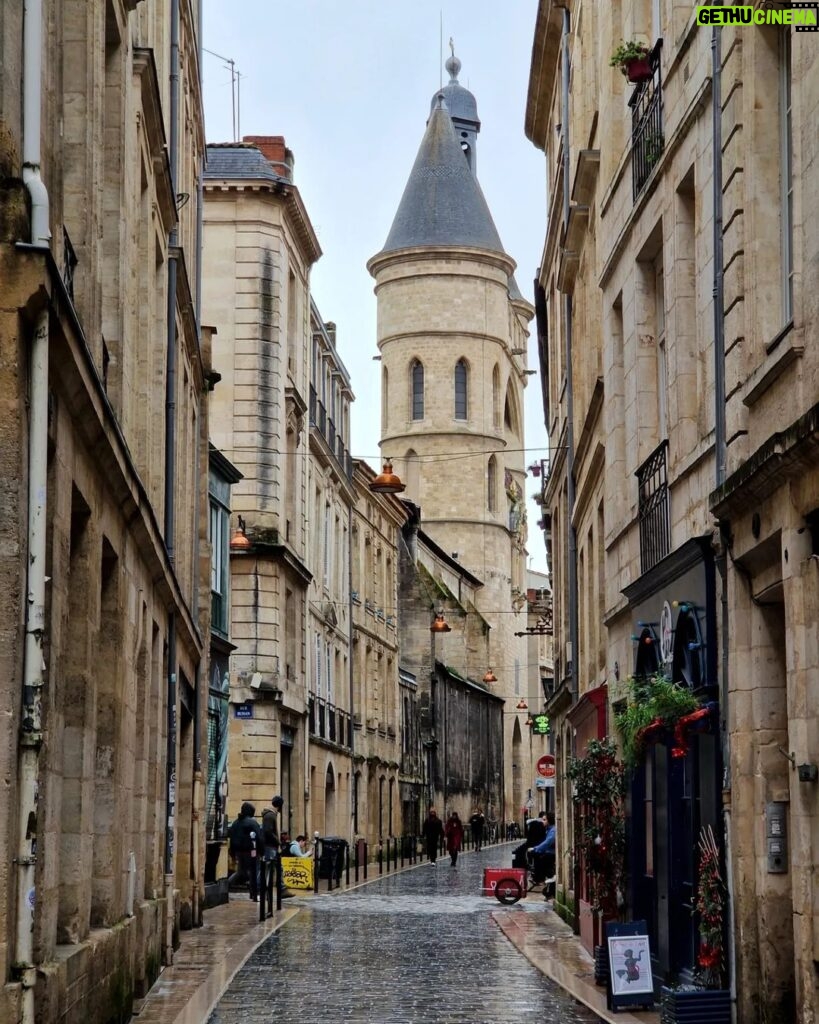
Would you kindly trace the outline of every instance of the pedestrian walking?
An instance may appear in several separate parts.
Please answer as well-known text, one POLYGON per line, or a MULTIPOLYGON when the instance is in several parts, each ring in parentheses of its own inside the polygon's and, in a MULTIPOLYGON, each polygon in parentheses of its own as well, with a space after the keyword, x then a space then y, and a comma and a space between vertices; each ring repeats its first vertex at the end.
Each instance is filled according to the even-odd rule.
POLYGON ((230 827, 228 833, 229 851, 236 861, 237 869, 229 878, 228 886, 247 881, 251 900, 256 902, 258 898, 258 853, 262 845, 262 827, 255 818, 255 808, 253 804, 246 802, 241 805, 240 814, 230 827))
POLYGON ((469 823, 476 852, 481 852, 485 828, 485 817, 480 807, 477 807, 469 819, 469 823))
POLYGON ((463 842, 464 832, 464 828, 457 812, 453 811, 448 820, 444 830, 446 838, 446 847, 451 859, 451 866, 456 866, 458 855, 463 842))
POLYGON ((431 806, 427 817, 422 828, 422 833, 429 862, 434 866, 437 862, 437 857, 440 844, 444 834, 444 829, 442 821, 437 815, 435 808, 431 806))

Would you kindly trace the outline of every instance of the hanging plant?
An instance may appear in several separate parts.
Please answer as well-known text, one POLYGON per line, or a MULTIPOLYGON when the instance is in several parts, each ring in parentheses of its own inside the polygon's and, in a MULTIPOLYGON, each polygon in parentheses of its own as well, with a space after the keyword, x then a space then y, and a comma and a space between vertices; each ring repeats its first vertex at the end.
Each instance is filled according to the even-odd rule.
POLYGON ((573 851, 576 859, 580 859, 587 876, 589 902, 593 910, 615 915, 622 887, 625 849, 625 818, 624 814, 625 772, 623 763, 618 759, 616 746, 612 739, 588 741, 586 757, 570 759, 566 773, 573 784, 573 802, 579 827, 576 833, 577 845, 573 851))
POLYGON ((697 896, 694 910, 699 919, 698 926, 700 941, 697 959, 701 982, 705 988, 721 989, 724 969, 723 926, 725 899, 725 887, 721 877, 719 853, 712 830, 709 826, 700 830, 699 847, 699 875, 697 896))
POLYGON ((627 77, 633 84, 645 81, 651 77, 651 70, 649 62, 650 51, 648 47, 637 41, 632 40, 627 42, 623 41, 612 54, 610 60, 610 66, 619 67, 623 75, 627 77))
POLYGON ((629 695, 626 708, 615 716, 615 725, 622 741, 623 758, 627 767, 634 768, 641 762, 646 746, 667 731, 672 731, 679 720, 700 708, 699 701, 690 690, 671 681, 667 676, 659 673, 651 677, 627 680, 629 695))

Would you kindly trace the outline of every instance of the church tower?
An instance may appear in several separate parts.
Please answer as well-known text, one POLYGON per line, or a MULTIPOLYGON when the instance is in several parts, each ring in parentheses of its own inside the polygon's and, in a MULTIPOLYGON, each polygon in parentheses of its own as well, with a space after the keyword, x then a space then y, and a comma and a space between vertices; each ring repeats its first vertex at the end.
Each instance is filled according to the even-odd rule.
MULTIPOLYGON (((491 689, 506 700, 507 711, 526 693, 526 639, 514 636, 526 627, 526 534, 523 405, 528 327, 535 310, 521 295, 513 277, 515 262, 504 249, 476 176, 479 122, 475 97, 456 80, 461 64, 454 55, 446 63, 451 81, 434 96, 425 132, 385 245, 367 264, 376 282, 379 348, 382 362, 382 450, 406 485, 406 496, 421 507, 421 529, 481 582, 476 609, 489 625, 485 651, 469 654, 455 630, 445 638, 447 663, 474 680, 481 680, 490 666, 497 678, 491 689)), ((534 781, 514 777, 513 763, 522 766, 521 727, 526 715, 504 714, 506 817, 519 816, 521 792, 534 781)))

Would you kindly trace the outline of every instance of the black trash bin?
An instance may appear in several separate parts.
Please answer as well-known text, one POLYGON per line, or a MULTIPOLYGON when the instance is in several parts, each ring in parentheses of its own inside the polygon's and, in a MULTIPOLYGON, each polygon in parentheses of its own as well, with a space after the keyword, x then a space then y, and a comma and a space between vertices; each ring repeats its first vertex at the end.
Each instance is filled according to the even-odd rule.
POLYGON ((348 842, 340 837, 324 837, 321 841, 321 850, 319 860, 319 879, 329 879, 333 870, 335 881, 340 881, 343 873, 348 842))

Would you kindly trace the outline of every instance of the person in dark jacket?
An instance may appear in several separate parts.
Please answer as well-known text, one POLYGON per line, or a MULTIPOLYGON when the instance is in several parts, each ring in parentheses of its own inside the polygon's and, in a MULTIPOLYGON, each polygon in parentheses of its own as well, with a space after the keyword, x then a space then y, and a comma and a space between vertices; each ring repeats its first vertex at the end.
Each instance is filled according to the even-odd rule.
POLYGON ((446 842, 447 850, 451 858, 451 866, 456 866, 458 855, 463 842, 464 832, 463 824, 460 819, 458 813, 453 811, 450 816, 447 822, 444 830, 446 838, 446 842))
POLYGON ((527 824, 526 833, 526 844, 529 849, 541 843, 544 839, 546 835, 546 812, 541 812, 537 818, 530 819, 527 824))
POLYGON ((250 899, 255 902, 258 898, 258 854, 262 844, 262 828, 255 818, 255 808, 252 803, 244 802, 241 807, 239 817, 233 822, 228 831, 229 851, 236 861, 237 869, 229 878, 228 886, 247 880, 250 892, 250 899))
POLYGON ((470 817, 469 822, 475 847, 475 852, 481 852, 485 827, 485 817, 480 807, 477 807, 475 811, 470 817))
POLYGON ((428 816, 424 823, 422 830, 422 836, 424 840, 428 858, 431 864, 436 865, 438 852, 444 833, 444 829, 443 824, 434 807, 430 807, 428 816))

